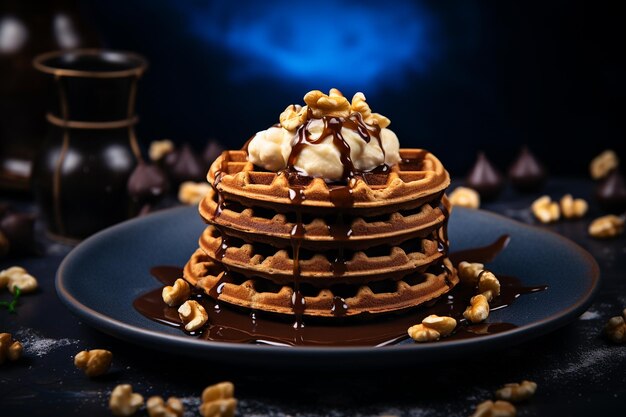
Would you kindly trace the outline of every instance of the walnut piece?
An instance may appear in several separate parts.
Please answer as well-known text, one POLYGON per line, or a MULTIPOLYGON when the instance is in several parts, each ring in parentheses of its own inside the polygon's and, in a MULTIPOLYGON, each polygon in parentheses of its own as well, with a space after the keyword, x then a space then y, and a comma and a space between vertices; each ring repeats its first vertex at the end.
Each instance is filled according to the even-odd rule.
POLYGON ((21 343, 17 341, 12 338, 11 334, 7 333, 0 333, 0 365, 4 363, 7 359, 11 361, 17 361, 21 356, 23 351, 23 347, 21 343))
POLYGON ((0 289, 6 285, 11 293, 14 293, 16 288, 19 288, 22 293, 29 293, 35 291, 38 287, 37 279, 28 273, 24 268, 18 266, 14 266, 7 269, 0 271, 0 289))
POLYGON ((470 303, 471 305, 467 307, 463 315, 466 319, 472 323, 479 323, 487 319, 489 314, 489 306, 487 298, 484 295, 480 294, 475 296, 470 299, 470 303))
POLYGON ((624 219, 615 215, 606 215, 596 219, 589 225, 588 232, 592 237, 601 239, 612 238, 624 233, 624 219))
POLYGON ((180 184, 178 194, 178 200, 183 204, 190 205, 194 205, 199 204, 202 200, 208 193, 212 187, 208 183, 204 182, 185 181, 180 184))
POLYGON ((574 199, 571 194, 566 194, 561 198, 560 203, 561 212, 563 216, 568 219, 579 218, 583 217, 586 213, 588 209, 588 205, 586 201, 580 198, 574 199))
POLYGON ((500 283, 496 276, 490 271, 484 270, 479 274, 478 291, 490 302, 496 297, 500 295, 500 290, 501 288, 500 283))
POLYGON ((512 417, 516 416, 516 408, 510 403, 506 401, 494 401, 489 400, 481 403, 477 406, 475 411, 471 417, 512 417))
POLYGON ((179 316, 184 325, 185 330, 190 332, 198 330, 205 325, 208 319, 208 315, 203 306, 194 300, 187 300, 178 309, 179 316))
POLYGON ((148 153, 151 160, 156 162, 160 160, 170 153, 174 151, 175 147, 172 141, 167 139, 162 140, 154 141, 150 144, 148 153))
POLYGON ((619 164, 619 160, 616 153, 612 150, 606 150, 594 158, 593 158, 590 164, 590 172, 592 179, 597 180, 606 177, 613 169, 617 168, 619 164))
POLYGON ((457 206, 475 209, 478 209, 480 206, 480 195, 474 190, 470 188, 466 187, 459 186, 452 191, 448 198, 452 206, 457 206))
POLYGON ((209 386, 204 389, 201 397, 202 403, 199 408, 200 414, 204 417, 233 417, 236 411, 237 401, 234 397, 234 385, 230 382, 223 382, 209 386))
POLYGON ((432 342, 440 339, 440 337, 449 335, 456 327, 457 322, 453 317, 431 315, 423 319, 422 323, 410 327, 407 332, 412 339, 417 342, 432 342))
POLYGON ((548 195, 544 195, 533 202, 531 206, 531 210, 534 215, 540 222, 544 223, 548 223, 556 221, 560 218, 560 211, 558 203, 552 201, 548 195))
POLYGON ((605 327, 605 333, 610 340, 616 343, 626 343, 626 309, 624 309, 621 316, 612 317, 608 322, 605 327))
POLYGON ((507 384, 502 388, 496 391, 496 397, 501 400, 504 400, 514 402, 520 402, 528 399, 533 396, 537 388, 537 384, 534 382, 525 380, 520 383, 513 383, 507 384))
POLYGON ((184 407, 182 401, 175 397, 169 397, 166 403, 161 396, 152 396, 147 400, 146 405, 149 417, 182 417, 184 413, 184 407))
POLYGON ((74 359, 74 363, 76 367, 83 370, 88 377, 96 377, 105 374, 110 368, 112 360, 112 354, 110 351, 103 349, 94 349, 87 351, 82 351, 77 354, 74 359))
POLYGON ((137 412, 137 411, 144 403, 143 396, 137 393, 133 393, 131 384, 122 384, 116 386, 111 393, 109 403, 109 407, 114 415, 119 416, 130 416, 137 412))
POLYGON ((173 286, 165 286, 162 291, 162 296, 163 300, 168 306, 173 307, 178 306, 185 302, 189 298, 191 294, 191 290, 189 284, 184 279, 180 279, 180 278, 175 281, 173 286))
POLYGON ((470 263, 465 261, 461 261, 458 265, 458 273, 460 281, 464 284, 472 287, 477 285, 478 283, 480 273, 484 270, 484 264, 480 263, 470 263))
POLYGON ((349 117, 351 108, 349 101, 343 96, 339 90, 335 89, 331 89, 328 96, 318 90, 309 91, 304 97, 304 101, 311 110, 313 117, 320 118, 324 116, 345 117, 349 117))
POLYGON ((295 104, 293 104, 288 106, 280 115, 279 118, 281 126, 287 130, 291 131, 295 131, 298 127, 302 125, 306 122, 308 114, 308 106, 302 106, 295 104))

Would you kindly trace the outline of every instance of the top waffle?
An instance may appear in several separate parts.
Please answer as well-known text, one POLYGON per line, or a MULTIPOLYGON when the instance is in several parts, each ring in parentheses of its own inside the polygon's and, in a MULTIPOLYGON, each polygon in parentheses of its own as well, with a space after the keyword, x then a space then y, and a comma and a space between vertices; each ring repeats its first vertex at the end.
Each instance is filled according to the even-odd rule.
MULTIPOLYGON (((210 183, 221 191, 226 199, 237 201, 245 205, 261 205, 285 212, 293 210, 295 194, 299 194, 299 205, 302 210, 327 211, 341 209, 341 204, 337 204, 335 193, 342 192, 348 187, 325 182, 322 178, 298 180, 296 184, 290 183, 286 172, 268 172, 257 167, 248 161, 246 151, 225 151, 211 166, 207 178, 210 183)), ((360 174, 352 183, 349 190, 351 203, 349 210, 371 215, 403 209, 411 209, 423 204, 427 197, 443 192, 450 183, 449 175, 441 163, 433 154, 421 149, 400 149, 401 162, 384 170, 377 170, 360 174)))

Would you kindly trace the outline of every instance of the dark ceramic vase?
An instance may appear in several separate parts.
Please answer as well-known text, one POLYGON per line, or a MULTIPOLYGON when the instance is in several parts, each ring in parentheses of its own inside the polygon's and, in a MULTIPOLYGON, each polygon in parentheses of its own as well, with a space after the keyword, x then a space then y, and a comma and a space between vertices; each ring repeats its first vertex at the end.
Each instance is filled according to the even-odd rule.
POLYGON ((97 50, 54 51, 38 56, 34 62, 35 68, 49 75, 52 98, 46 118, 49 126, 49 133, 37 158, 34 169, 34 187, 37 200, 50 234, 54 237, 70 240, 80 240, 104 228, 128 218, 131 213, 131 204, 127 191, 128 178, 141 157, 134 130, 137 119, 134 108, 138 81, 148 65, 142 56, 131 53, 97 50))

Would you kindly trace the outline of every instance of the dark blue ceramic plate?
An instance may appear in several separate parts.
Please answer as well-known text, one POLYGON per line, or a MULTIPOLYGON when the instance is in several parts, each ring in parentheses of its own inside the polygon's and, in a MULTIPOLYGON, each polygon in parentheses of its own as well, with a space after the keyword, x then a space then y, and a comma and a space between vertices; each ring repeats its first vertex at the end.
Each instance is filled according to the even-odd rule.
POLYGON ((454 251, 489 244, 505 233, 511 236, 511 243, 489 266, 491 270, 517 276, 528 286, 549 285, 548 290, 522 296, 511 307, 492 312, 489 321, 513 323, 519 327, 500 333, 471 339, 443 341, 429 344, 404 343, 380 348, 364 347, 286 347, 208 342, 185 335, 179 330, 149 320, 134 310, 132 304, 135 297, 161 285, 148 273, 151 267, 157 265, 183 265, 197 247, 198 237, 205 226, 194 207, 169 210, 123 223, 96 234, 75 248, 63 261, 58 271, 56 281, 58 295, 71 311, 93 327, 121 339, 148 347, 180 354, 245 365, 284 366, 297 363, 300 368, 317 365, 350 367, 429 362, 468 355, 479 350, 498 349, 537 337, 564 325, 584 312, 590 304, 599 280, 599 269, 592 256, 572 242, 556 234, 522 224, 504 217, 480 210, 455 209, 449 224, 450 245, 454 251))

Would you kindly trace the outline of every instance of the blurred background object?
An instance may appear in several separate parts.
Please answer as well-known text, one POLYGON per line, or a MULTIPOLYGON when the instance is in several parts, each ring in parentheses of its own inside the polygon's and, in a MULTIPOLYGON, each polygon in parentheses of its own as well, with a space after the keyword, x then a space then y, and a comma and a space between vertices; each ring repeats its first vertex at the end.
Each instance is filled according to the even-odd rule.
POLYGON ((30 185, 33 158, 45 134, 46 87, 43 76, 37 73, 32 66, 32 60, 38 54, 46 51, 100 45, 96 32, 79 9, 79 2, 75 0, 53 0, 43 1, 21 0, 0 0, 0 188, 26 191, 30 185))
POLYGON ((525 143, 551 175, 586 175, 589 159, 610 147, 625 159, 626 66, 622 51, 626 50, 625 6, 619 2, 563 1, 539 2, 457 1, 447 2, 398 0, 337 2, 321 0, 313 4, 282 1, 163 1, 83 0, 84 9, 96 23, 109 47, 133 50, 145 55, 153 66, 143 83, 138 112, 143 116, 138 135, 146 142, 167 137, 177 142, 190 142, 199 153, 208 137, 218 138, 228 148, 239 148, 251 135, 277 122, 277 116, 289 103, 300 103, 307 90, 337 88, 350 97, 357 91, 364 91, 373 110, 389 117, 403 147, 425 147, 439 156, 453 176, 466 176, 481 149, 501 172, 506 173, 525 143))

